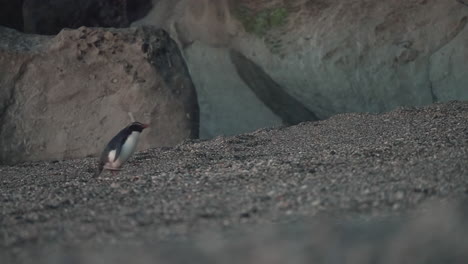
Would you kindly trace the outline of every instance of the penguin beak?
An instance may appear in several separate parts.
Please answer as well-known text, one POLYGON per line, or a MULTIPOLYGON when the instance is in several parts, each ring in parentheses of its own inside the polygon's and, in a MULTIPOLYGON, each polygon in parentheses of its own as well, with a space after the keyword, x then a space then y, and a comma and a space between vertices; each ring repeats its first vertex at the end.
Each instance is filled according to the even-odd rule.
POLYGON ((149 126, 149 124, 142 124, 143 126, 143 128, 148 128, 149 126))

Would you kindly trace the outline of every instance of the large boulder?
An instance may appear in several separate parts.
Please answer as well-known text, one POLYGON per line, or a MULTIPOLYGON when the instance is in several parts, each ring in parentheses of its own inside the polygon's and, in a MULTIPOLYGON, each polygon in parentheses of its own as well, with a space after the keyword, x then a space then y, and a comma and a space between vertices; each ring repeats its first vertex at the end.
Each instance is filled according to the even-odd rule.
POLYGON ((150 24, 166 28, 181 46, 200 96, 201 126, 202 137, 209 137, 218 134, 235 134, 274 124, 291 123, 290 116, 315 116, 321 119, 343 112, 385 112, 402 105, 424 105, 439 101, 458 100, 468 100, 468 78, 466 61, 468 57, 468 6, 461 0, 397 0, 391 1, 357 0, 338 1, 332 0, 305 1, 301 0, 281 1, 241 0, 158 0, 150 14, 135 24, 150 24), (275 91, 263 92, 263 87, 270 87, 274 90, 283 89, 286 96, 270 96, 275 91), (292 96, 300 106, 295 110, 289 107, 291 100, 281 100, 292 96))
POLYGON ((196 93, 184 61, 176 44, 164 30, 149 27, 114 30, 81 27, 77 30, 64 30, 54 37, 22 34, 16 31, 0 27, 1 40, 0 45, 0 127, 0 163, 11 163, 28 160, 66 159, 98 154, 113 135, 130 122, 128 112, 132 112, 137 120, 151 123, 150 129, 144 131, 139 145, 141 149, 159 146, 171 146, 185 139, 198 136, 198 107, 196 93))

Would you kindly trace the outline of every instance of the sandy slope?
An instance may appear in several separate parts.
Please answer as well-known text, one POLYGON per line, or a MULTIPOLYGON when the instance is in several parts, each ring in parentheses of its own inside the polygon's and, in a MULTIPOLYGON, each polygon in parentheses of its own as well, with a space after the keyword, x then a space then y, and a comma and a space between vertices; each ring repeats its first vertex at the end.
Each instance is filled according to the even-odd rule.
POLYGON ((383 115, 343 114, 324 121, 277 129, 268 129, 233 137, 222 137, 207 141, 186 142, 174 148, 155 149, 137 154, 117 178, 105 173, 99 180, 91 178, 94 159, 31 163, 0 167, 0 258, 9 262, 64 263, 102 260, 106 263, 148 262, 157 258, 160 262, 228 263, 390 263, 427 263, 428 259, 454 263, 468 259, 468 210, 452 201, 466 198, 468 191, 468 103, 454 102, 419 108, 402 108, 383 115), (426 201, 443 199, 448 202, 442 206, 422 205, 426 201), (411 212, 413 216, 399 216, 411 212))

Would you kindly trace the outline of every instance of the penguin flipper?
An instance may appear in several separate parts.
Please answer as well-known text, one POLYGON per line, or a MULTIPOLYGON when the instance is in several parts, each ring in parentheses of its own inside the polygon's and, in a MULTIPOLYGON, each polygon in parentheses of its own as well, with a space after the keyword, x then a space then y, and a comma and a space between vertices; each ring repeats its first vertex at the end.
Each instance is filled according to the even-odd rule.
POLYGON ((130 134, 126 133, 125 136, 121 137, 120 140, 119 144, 117 144, 115 149, 116 153, 115 154, 113 162, 114 160, 114 162, 119 158, 122 148, 126 141, 129 135, 130 134))
POLYGON ((124 129, 118 133, 108 144, 105 152, 103 152, 103 156, 102 155, 101 160, 106 159, 107 162, 108 157, 104 155, 109 155, 107 154, 111 151, 115 151, 115 155, 113 156, 113 160, 109 160, 109 161, 114 162, 118 159, 122 149, 123 144, 124 144, 128 137, 131 133, 132 132, 127 130, 129 129, 124 129))
POLYGON ((102 172, 106 163, 109 162, 115 162, 118 158, 120 154, 123 145, 128 137, 131 133, 127 126, 126 128, 122 129, 117 135, 112 138, 105 148, 101 154, 98 166, 94 175, 94 177, 98 177, 102 172), (115 150, 114 154, 115 153, 113 157, 110 157, 109 154, 115 150))

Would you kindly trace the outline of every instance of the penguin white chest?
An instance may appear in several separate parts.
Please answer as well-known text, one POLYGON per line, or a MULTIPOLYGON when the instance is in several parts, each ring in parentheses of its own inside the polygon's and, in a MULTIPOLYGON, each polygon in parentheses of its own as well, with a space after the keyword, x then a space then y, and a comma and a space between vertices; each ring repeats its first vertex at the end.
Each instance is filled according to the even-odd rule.
POLYGON ((128 137, 127 139, 121 147, 121 150, 118 158, 117 159, 122 163, 129 159, 135 150, 139 139, 140 133, 135 131, 133 131, 128 137))
POLYGON ((127 138, 123 145, 121 147, 120 152, 117 158, 118 159, 115 159, 115 155, 117 154, 116 150, 113 150, 109 152, 108 157, 108 161, 105 167, 109 169, 115 169, 120 168, 123 163, 128 160, 135 150, 137 145, 140 133, 135 131, 133 131, 127 138))

